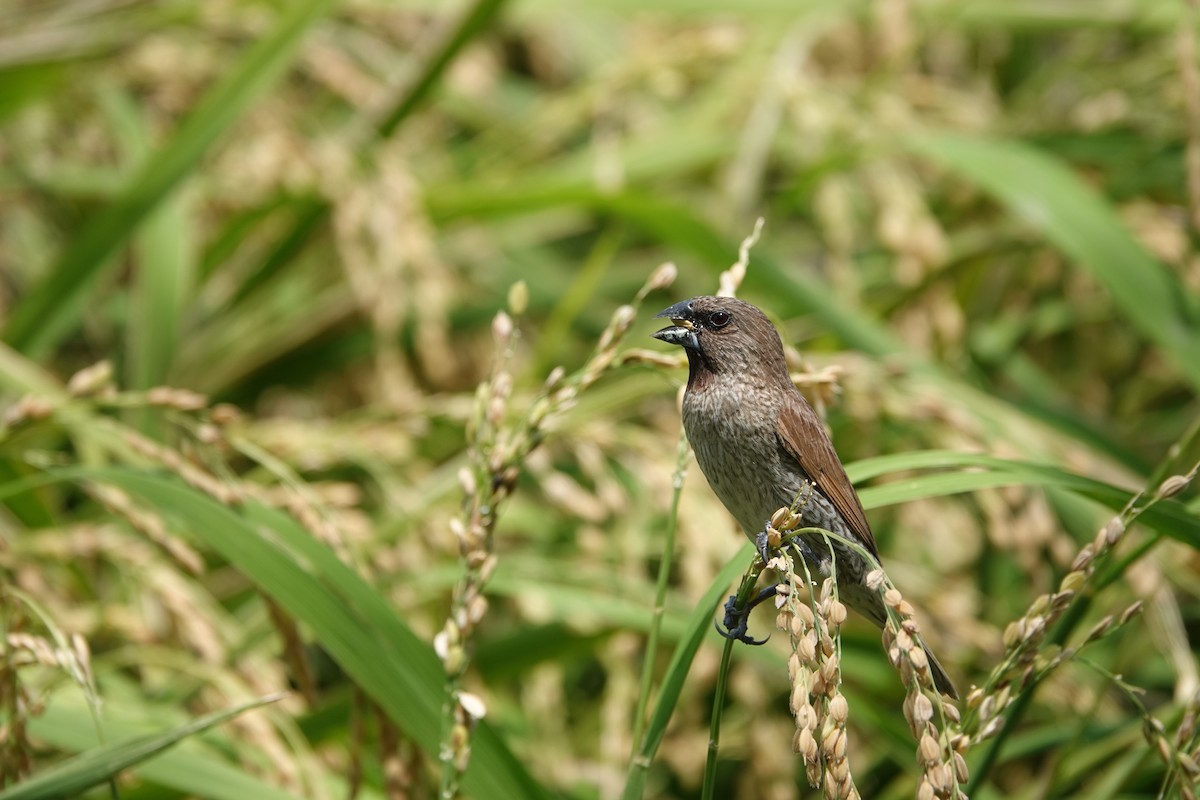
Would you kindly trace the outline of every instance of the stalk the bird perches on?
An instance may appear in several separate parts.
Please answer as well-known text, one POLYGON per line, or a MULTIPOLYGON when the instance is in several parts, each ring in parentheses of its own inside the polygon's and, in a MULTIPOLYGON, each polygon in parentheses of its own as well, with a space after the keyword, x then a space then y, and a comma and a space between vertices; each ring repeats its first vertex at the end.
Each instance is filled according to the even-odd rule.
MULTIPOLYGON (((803 526, 823 529, 857 543, 879 561, 878 549, 862 506, 820 418, 791 382, 779 333, 759 308, 735 298, 702 296, 673 305, 656 316, 670 319, 672 324, 652 336, 683 348, 689 361, 689 379, 683 402, 683 423, 701 469, 714 492, 750 538, 761 546, 759 536, 776 510, 791 506, 797 497, 807 497, 798 510, 803 526)), ((801 535, 795 542, 809 568, 828 576, 834 563, 840 600, 882 628, 887 620, 882 596, 864 583, 871 566, 861 555, 832 537, 821 539, 801 535)), ((751 643, 759 643, 746 635, 745 616, 750 609, 735 609, 730 600, 727 636, 751 643)), ((940 692, 958 698, 953 684, 933 654, 926 647, 933 683, 940 692)), ((762 600, 774 593, 769 589, 758 596, 762 600)))

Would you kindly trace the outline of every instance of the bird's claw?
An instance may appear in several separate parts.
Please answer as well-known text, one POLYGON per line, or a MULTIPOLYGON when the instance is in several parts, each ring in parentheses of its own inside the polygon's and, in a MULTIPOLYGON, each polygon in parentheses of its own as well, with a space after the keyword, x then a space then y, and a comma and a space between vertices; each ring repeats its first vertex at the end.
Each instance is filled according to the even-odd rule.
POLYGON ((765 644, 769 640, 770 635, 761 639, 756 639, 748 635, 748 618, 754 608, 768 598, 776 594, 775 587, 771 586, 764 589, 744 608, 738 608, 737 603, 737 595, 731 595, 725 605, 725 616, 722 624, 714 621, 714 626, 719 634, 724 638, 739 641, 754 646, 765 644))
POLYGON ((756 639, 748 635, 747 630, 747 624, 744 617, 739 623, 731 627, 728 627, 728 622, 725 623, 726 627, 723 627, 721 622, 714 620, 714 627, 719 635, 727 639, 740 641, 749 645, 756 646, 765 644, 769 640, 770 635, 761 639, 756 639))
POLYGON ((772 553, 775 548, 771 546, 768 533, 765 526, 763 530, 758 532, 755 537, 755 544, 756 550, 764 565, 768 564, 773 556, 772 553))

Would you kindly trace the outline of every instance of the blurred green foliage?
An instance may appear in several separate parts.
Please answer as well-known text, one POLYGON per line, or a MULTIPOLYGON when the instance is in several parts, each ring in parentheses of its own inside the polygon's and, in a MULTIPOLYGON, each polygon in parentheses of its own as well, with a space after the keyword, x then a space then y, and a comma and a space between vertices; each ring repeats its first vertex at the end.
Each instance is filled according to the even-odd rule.
MULTIPOLYGON (((432 796, 444 713, 435 641, 463 567, 449 521, 460 515, 477 385, 495 386, 492 320, 517 280, 529 287, 508 366, 513 382, 498 430, 521 430, 554 366, 579 370, 612 318, 663 261, 679 265, 675 286, 651 293, 604 374, 548 419, 495 523, 495 565, 465 687, 487 703, 463 789, 472 797, 616 797, 626 787, 642 659, 672 494, 680 367, 654 362, 652 312, 686 296, 711 293, 760 215, 766 223, 739 295, 764 307, 798 351, 793 365, 827 418, 875 523, 885 561, 960 687, 982 682, 1002 655, 1004 630, 1067 573, 1078 552, 1130 497, 1196 465, 1200 376, 1200 6, 1183 0, 855 1, 477 2, 11 0, 0 9, 0 465, 0 558, 5 626, 0 756, 5 784, 98 745, 82 695, 101 700, 104 741, 182 726, 191 718, 291 687, 294 697, 190 740, 123 780, 127 797, 244 797, 249 785, 281 797, 432 796)), ((1146 513, 1104 565, 1060 645, 1140 599, 1146 624, 1120 626, 1056 670, 1007 711, 1011 727, 969 753, 979 797, 1139 797, 1184 790, 1200 681, 1197 494, 1189 486, 1146 513)), ((719 646, 695 633, 709 614, 697 605, 741 543, 694 468, 684 483, 655 679, 667 678, 665 717, 654 715, 645 797, 698 797, 719 646), (667 668, 671 648, 695 638, 695 662, 667 668)), ((788 798, 808 792, 792 746, 785 644, 737 652, 724 719, 718 796, 788 798)), ((920 775, 900 709, 903 690, 869 626, 848 624, 843 641, 852 770, 864 797, 911 797, 920 775)))

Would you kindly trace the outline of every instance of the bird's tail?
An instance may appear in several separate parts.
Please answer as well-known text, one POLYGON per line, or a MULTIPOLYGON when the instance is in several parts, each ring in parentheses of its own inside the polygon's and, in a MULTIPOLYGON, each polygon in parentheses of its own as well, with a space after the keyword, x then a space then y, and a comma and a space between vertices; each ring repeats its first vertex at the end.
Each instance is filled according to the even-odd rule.
MULTIPOLYGON (((848 582, 840 588, 840 596, 842 601, 874 623, 879 628, 884 628, 887 622, 887 611, 882 598, 878 592, 867 588, 864 583, 848 582)), ((954 686, 943 667, 930 649, 925 645, 925 651, 935 689, 957 700, 958 696, 954 686)))
POLYGON ((938 691, 956 700, 958 699, 958 695, 954 686, 949 677, 940 663, 928 646, 923 647, 930 666, 932 680, 938 691))

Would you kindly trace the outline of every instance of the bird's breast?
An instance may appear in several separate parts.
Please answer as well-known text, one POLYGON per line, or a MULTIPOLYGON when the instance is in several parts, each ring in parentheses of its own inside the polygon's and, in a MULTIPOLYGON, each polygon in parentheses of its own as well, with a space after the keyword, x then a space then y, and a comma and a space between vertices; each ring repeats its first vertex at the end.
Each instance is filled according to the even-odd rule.
POLYGON ((747 534, 753 538, 778 507, 789 505, 803 478, 797 465, 786 460, 777 436, 779 405, 771 399, 772 393, 753 386, 714 382, 701 391, 689 391, 684 395, 683 422, 698 463, 712 489, 747 534))

